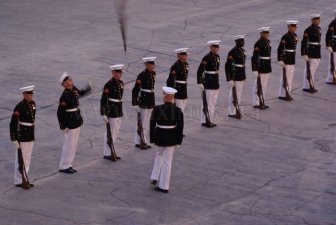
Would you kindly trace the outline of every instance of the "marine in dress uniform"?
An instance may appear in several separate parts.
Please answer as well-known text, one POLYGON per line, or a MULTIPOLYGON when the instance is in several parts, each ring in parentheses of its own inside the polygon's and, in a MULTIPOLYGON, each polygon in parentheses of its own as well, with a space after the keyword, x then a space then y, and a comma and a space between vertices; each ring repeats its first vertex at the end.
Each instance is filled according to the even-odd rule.
MULTIPOLYGON (((212 40, 207 42, 210 48, 210 52, 202 58, 202 60, 198 68, 197 73, 197 83, 201 91, 205 90, 206 93, 210 120, 212 121, 214 116, 215 108, 219 92, 219 78, 220 56, 218 55, 220 40, 212 40)), ((212 122, 209 126, 205 121, 205 116, 202 109, 201 114, 201 122, 202 126, 213 127, 217 125, 212 122)))
POLYGON ((178 91, 170 87, 163 87, 164 97, 164 104, 155 107, 151 115, 150 126, 150 142, 155 144, 157 146, 157 150, 154 165, 151 176, 152 184, 156 186, 155 190, 160 191, 158 192, 168 193, 170 181, 171 171, 171 166, 172 162, 173 154, 177 146, 181 145, 183 138, 183 126, 184 128, 183 114, 180 108, 175 106, 173 103, 174 99, 174 94, 178 91))
MULTIPOLYGON (((319 64, 321 57, 321 29, 319 25, 320 23, 320 14, 312 14, 311 16, 311 20, 312 24, 306 29, 305 29, 302 41, 301 42, 301 54, 306 62, 309 61, 310 65, 310 69, 312 81, 313 86, 314 85, 315 75, 316 70, 319 64)), ((317 90, 315 89, 310 89, 309 80, 308 82, 307 75, 307 64, 305 67, 303 78, 303 91, 313 93, 317 92, 317 90)))
POLYGON ((235 35, 234 38, 236 46, 229 51, 226 63, 225 64, 225 69, 227 81, 229 82, 230 86, 228 112, 229 117, 236 117, 236 109, 233 103, 233 96, 232 94, 233 88, 235 85, 237 94, 238 104, 240 104, 244 85, 246 79, 245 66, 246 58, 245 49, 243 48, 244 44, 244 39, 245 35, 235 35))
MULTIPOLYGON (((19 90, 23 93, 23 100, 18 103, 14 109, 13 114, 11 118, 10 125, 10 137, 13 144, 17 150, 21 148, 23 162, 25 166, 26 172, 28 174, 30 166, 32 152, 34 144, 35 137, 34 130, 35 126, 34 124, 35 120, 36 106, 35 102, 33 101, 34 85, 31 86, 23 87, 19 90)), ((19 156, 16 150, 15 164, 14 175, 14 184, 18 187, 24 188, 22 184, 22 176, 19 170, 19 156)), ((28 188, 33 187, 33 184, 28 184, 28 188)))
MULTIPOLYGON (((146 145, 144 149, 150 148, 151 146, 147 144, 149 140, 149 131, 150 117, 154 107, 155 107, 155 103, 154 86, 156 77, 156 73, 154 70, 156 57, 147 57, 143 59, 146 69, 140 73, 137 77, 134 87, 132 91, 132 106, 138 105, 140 108, 141 118, 144 136, 146 145)), ((136 130, 135 135, 135 146, 140 148, 140 138, 136 130)))
POLYGON ((265 109, 270 107, 260 105, 260 101, 257 92, 258 91, 257 86, 257 77, 260 76, 262 91, 265 99, 267 87, 270 74, 272 72, 271 63, 271 43, 269 37, 270 27, 262 27, 258 29, 260 33, 260 39, 255 43, 254 48, 253 55, 251 59, 252 63, 252 70, 256 77, 253 88, 253 108, 265 109))
MULTIPOLYGON (((100 109, 103 120, 107 123, 109 122, 110 124, 111 131, 113 143, 116 141, 119 131, 121 125, 121 121, 123 114, 122 104, 123 100, 123 96, 124 84, 121 79, 124 65, 122 64, 119 64, 110 66, 110 70, 112 71, 112 77, 104 86, 102 95, 100 103, 100 109)), ((107 134, 106 130, 104 136, 103 151, 104 159, 112 160, 111 151, 107 143, 107 134)), ((116 159, 121 159, 118 155, 116 159)))
MULTIPOLYGON (((288 32, 282 36, 277 50, 278 60, 280 66, 285 69, 286 73, 287 83, 287 88, 289 94, 292 88, 292 82, 294 74, 294 70, 296 51, 297 42, 298 40, 296 32, 298 21, 294 20, 288 20, 286 21, 288 28, 288 32)), ((287 97, 286 96, 286 91, 284 87, 283 80, 283 70, 282 73, 280 77, 279 98, 279 99, 289 101, 293 100, 291 96, 287 97)))
POLYGON ((178 59, 173 65, 170 70, 169 76, 166 83, 168 87, 176 88, 177 92, 175 95, 175 102, 177 107, 179 107, 183 113, 187 102, 188 95, 187 97, 187 86, 188 72, 189 68, 187 60, 187 52, 188 48, 180 48, 175 50, 178 59))
POLYGON ((79 98, 87 93, 91 88, 89 86, 82 90, 77 89, 73 84, 74 83, 66 71, 59 80, 59 83, 65 88, 59 100, 59 104, 57 112, 58 119, 60 128, 64 133, 64 140, 62 152, 59 167, 59 172, 71 174, 77 172, 72 166, 77 148, 79 134, 81 125, 83 124, 83 120, 80 112, 79 103, 79 98))
MULTIPOLYGON (((328 71, 326 83, 336 85, 335 81, 336 77, 335 67, 333 73, 331 71, 331 56, 333 53, 334 65, 335 65, 336 65, 336 58, 335 54, 336 50, 336 19, 332 20, 328 27, 328 30, 326 34, 326 46, 329 53, 328 67, 328 71)), ((334 9, 335 17, 336 17, 336 9, 335 11, 334 9)))

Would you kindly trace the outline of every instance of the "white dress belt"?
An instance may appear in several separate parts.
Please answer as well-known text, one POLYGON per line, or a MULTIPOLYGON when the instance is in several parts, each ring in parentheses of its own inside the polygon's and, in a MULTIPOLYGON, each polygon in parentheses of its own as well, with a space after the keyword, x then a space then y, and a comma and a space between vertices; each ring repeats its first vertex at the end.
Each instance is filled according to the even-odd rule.
POLYGON ((260 56, 259 59, 266 60, 270 60, 272 58, 268 57, 264 57, 260 56))
POLYGON ((313 45, 320 45, 320 43, 318 42, 308 42, 308 44, 313 45))
POLYGON ((75 112, 79 110, 79 108, 74 108, 70 109, 66 109, 66 112, 75 112))
POLYGON ((219 74, 219 71, 203 71, 208 74, 213 74, 214 75, 219 74))
POLYGON ((153 91, 155 90, 147 89, 141 89, 143 88, 139 89, 144 92, 151 93, 155 92, 153 91))
POLYGON ((175 80, 176 83, 185 84, 188 82, 181 80, 175 80))
POLYGON ((19 124, 25 126, 31 126, 29 127, 34 126, 34 123, 23 122, 19 121, 19 124))
POLYGON ((123 101, 124 100, 120 99, 108 98, 109 101, 114 102, 118 102, 119 103, 123 101))
POLYGON ((285 49, 286 52, 295 52, 297 50, 291 49, 285 49))
POLYGON ((156 127, 163 129, 172 129, 176 127, 176 125, 167 126, 156 124, 156 127))
POLYGON ((242 67, 240 68, 246 67, 242 64, 233 64, 233 66, 238 67, 242 67))

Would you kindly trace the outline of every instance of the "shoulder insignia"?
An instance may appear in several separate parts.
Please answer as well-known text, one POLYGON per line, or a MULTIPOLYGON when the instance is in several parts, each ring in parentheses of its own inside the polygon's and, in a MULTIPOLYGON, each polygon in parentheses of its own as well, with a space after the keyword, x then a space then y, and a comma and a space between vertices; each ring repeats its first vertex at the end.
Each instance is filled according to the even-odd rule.
POLYGON ((255 47, 254 51, 259 51, 259 48, 257 47, 255 47))
POLYGON ((136 80, 136 84, 141 84, 141 80, 136 80))
POLYGON ((104 94, 108 94, 109 92, 108 88, 107 90, 106 88, 104 91, 104 94))
POLYGON ((174 77, 176 75, 176 71, 171 71, 171 73, 174 77))
POLYGON ((19 116, 19 111, 16 111, 12 114, 17 117, 19 116))
POLYGON ((60 107, 61 105, 62 107, 66 106, 66 103, 64 101, 60 103, 60 107))
POLYGON ((205 61, 202 62, 203 65, 207 65, 207 62, 205 61))

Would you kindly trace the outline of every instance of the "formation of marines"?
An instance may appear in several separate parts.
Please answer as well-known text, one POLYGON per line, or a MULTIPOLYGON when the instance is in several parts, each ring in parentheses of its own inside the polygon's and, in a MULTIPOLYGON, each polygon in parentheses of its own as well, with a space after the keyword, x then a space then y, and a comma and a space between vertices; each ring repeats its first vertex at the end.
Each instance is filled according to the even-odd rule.
MULTIPOLYGON (((188 60, 188 48, 180 48, 175 50, 177 61, 171 66, 165 87, 162 87, 164 97, 162 105, 156 105, 154 92, 156 79, 155 64, 156 57, 143 57, 144 69, 137 77, 132 92, 132 105, 139 107, 137 128, 135 134, 135 147, 144 150, 151 149, 150 143, 155 144, 157 150, 154 162, 154 166, 150 178, 155 190, 164 193, 168 193, 170 181, 171 165, 175 149, 182 144, 183 138, 184 118, 183 113, 187 103, 188 96, 187 91, 189 71, 188 60)), ((29 180, 27 175, 30 167, 31 156, 35 138, 34 134, 36 106, 33 97, 35 85, 20 88, 24 99, 15 106, 10 123, 10 137, 16 149, 16 155, 14 175, 14 184, 18 187, 28 189, 34 186, 29 180)), ((58 82, 65 88, 59 100, 57 115, 60 129, 64 134, 64 141, 59 166, 59 172, 69 174, 78 172, 73 168, 73 163, 76 153, 80 130, 83 120, 81 115, 79 99, 91 90, 90 85, 82 89, 77 88, 69 74, 64 72, 58 82)), ((103 139, 103 159, 115 161, 122 159, 114 149, 114 144, 117 139, 123 115, 123 102, 124 84, 122 80, 124 64, 110 65, 111 77, 104 85, 100 102, 100 113, 103 120, 106 124, 106 129, 103 139)), ((202 126, 212 128, 217 125, 213 123, 215 108, 220 88, 219 83, 220 59, 219 54, 221 40, 212 40, 207 42, 210 51, 202 58, 197 71, 197 83, 202 93, 202 111, 200 121, 202 126)), ((246 52, 244 48, 245 35, 234 35, 235 46, 228 53, 225 65, 226 79, 230 86, 229 93, 228 116, 237 119, 242 119, 242 114, 239 107, 246 78, 246 52)), ((255 78, 252 95, 253 108, 264 110, 270 107, 265 104, 265 99, 268 81, 272 71, 271 62, 271 56, 270 27, 261 27, 259 29, 260 36, 254 45, 253 54, 251 59, 252 69, 255 78)), ((303 91, 311 93, 317 92, 315 85, 315 74, 321 58, 321 40, 320 15, 314 13, 311 17, 311 24, 304 32, 301 44, 301 54, 306 64, 303 76, 303 91)), ((279 88, 279 99, 287 101, 293 100, 291 93, 294 73, 296 52, 298 40, 296 32, 298 21, 294 20, 287 20, 288 31, 282 37, 277 49, 277 60, 282 69, 279 88)), ((336 85, 335 59, 334 54, 336 50, 336 18, 329 24, 326 36, 326 47, 329 54, 328 71, 326 83, 336 85)))

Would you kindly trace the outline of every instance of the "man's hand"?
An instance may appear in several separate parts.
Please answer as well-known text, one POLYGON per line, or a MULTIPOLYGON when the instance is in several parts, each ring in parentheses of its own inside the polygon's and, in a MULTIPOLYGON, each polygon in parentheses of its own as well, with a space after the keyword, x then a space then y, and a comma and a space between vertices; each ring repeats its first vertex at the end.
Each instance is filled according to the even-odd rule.
POLYGON ((102 118, 105 123, 108 123, 109 121, 108 117, 105 115, 103 115, 102 118))
POLYGON ((279 65, 284 68, 285 67, 285 63, 282 61, 278 61, 279 65))
POLYGON ((66 128, 62 130, 64 134, 67 134, 69 132, 69 128, 66 128))
POLYGON ((304 62, 305 60, 306 62, 310 60, 309 59, 308 55, 303 55, 304 62))
POLYGON ((205 90, 204 89, 204 85, 202 83, 198 84, 198 85, 201 91, 205 90))
POLYGON ((257 79, 258 76, 258 72, 257 71, 253 71, 253 73, 257 79))
POLYGON ((235 82, 232 80, 229 81, 230 87, 234 87, 235 86, 235 82))
POLYGON ((14 140, 16 141, 12 141, 13 145, 14 145, 15 149, 19 149, 20 147, 19 143, 17 142, 19 141, 14 140))
POLYGON ((331 47, 327 47, 327 50, 330 52, 328 53, 333 53, 333 48, 331 47))

